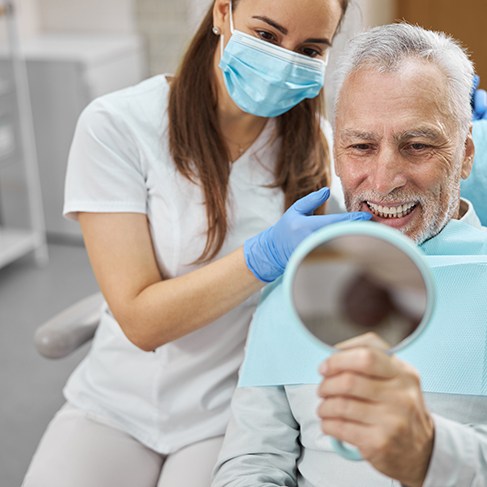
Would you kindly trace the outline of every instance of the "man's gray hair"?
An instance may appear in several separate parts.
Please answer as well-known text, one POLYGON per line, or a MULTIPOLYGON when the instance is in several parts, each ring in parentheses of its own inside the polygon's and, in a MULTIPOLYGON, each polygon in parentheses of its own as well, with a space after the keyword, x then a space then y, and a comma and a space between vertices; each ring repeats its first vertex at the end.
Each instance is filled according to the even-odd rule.
POLYGON ((462 135, 467 133, 472 116, 470 101, 474 72, 473 64, 464 50, 457 41, 441 32, 435 32, 405 23, 380 26, 359 34, 352 39, 347 46, 344 54, 339 60, 335 76, 335 86, 334 119, 343 84, 350 74, 364 67, 375 69, 382 73, 398 71, 405 60, 412 58, 424 59, 437 65, 446 76, 448 87, 448 101, 451 114, 457 121, 462 135))

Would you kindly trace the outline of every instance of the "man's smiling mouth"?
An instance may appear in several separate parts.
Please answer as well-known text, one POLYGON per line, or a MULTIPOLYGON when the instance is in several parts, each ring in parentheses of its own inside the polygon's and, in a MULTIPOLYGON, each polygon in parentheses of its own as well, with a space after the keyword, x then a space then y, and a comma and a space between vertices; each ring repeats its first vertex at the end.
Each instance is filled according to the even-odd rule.
POLYGON ((405 203, 400 205, 392 206, 379 205, 369 201, 365 202, 373 214, 381 218, 401 218, 411 213, 417 205, 417 202, 411 203, 405 203))

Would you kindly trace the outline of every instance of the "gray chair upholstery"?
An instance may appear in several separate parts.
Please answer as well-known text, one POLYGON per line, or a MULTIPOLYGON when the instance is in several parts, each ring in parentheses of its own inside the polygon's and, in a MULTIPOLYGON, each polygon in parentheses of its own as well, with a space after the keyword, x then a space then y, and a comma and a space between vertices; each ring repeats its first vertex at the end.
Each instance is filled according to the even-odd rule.
POLYGON ((487 227, 487 120, 478 120, 473 123, 473 138, 475 146, 475 156, 471 174, 467 180, 461 182, 461 195, 472 202, 482 224, 487 227))
POLYGON ((99 323, 104 302, 103 297, 101 293, 97 293, 81 300, 58 314, 40 326, 37 330, 34 337, 36 349, 42 356, 52 359, 57 359, 67 356, 92 338, 99 323))

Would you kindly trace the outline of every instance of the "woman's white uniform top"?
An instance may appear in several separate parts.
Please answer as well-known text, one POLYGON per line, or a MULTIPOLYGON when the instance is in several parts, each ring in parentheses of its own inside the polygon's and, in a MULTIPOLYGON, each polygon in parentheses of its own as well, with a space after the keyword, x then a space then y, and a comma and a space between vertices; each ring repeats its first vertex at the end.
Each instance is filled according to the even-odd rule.
MULTIPOLYGON (((64 390, 67 400, 85 411, 88 416, 125 431, 153 450, 166 454, 199 440, 223 434, 229 417, 229 406, 242 358, 249 323, 258 299, 257 294, 208 326, 150 352, 140 350, 128 340, 108 309, 104 312, 89 353, 70 378, 64 390)), ((196 269, 192 262, 200 256, 206 242, 207 220, 203 193, 200 187, 184 177, 177 171, 169 151, 167 109, 169 86, 165 76, 156 76, 130 88, 101 97, 90 104, 80 117, 71 149, 67 171, 64 214, 69 218, 76 218, 77 212, 133 212, 147 215, 158 265, 165 276, 175 277, 196 269)), ((271 119, 251 148, 232 164, 229 185, 229 230, 224 245, 217 258, 228 254, 250 237, 276 222, 283 211, 283 195, 280 189, 265 187, 274 181, 273 170, 280 141, 273 134, 274 123, 271 119)))

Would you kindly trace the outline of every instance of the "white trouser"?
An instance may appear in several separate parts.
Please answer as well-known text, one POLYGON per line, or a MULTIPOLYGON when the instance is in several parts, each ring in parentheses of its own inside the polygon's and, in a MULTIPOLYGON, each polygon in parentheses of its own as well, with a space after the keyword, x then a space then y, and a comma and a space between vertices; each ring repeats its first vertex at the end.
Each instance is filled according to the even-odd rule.
POLYGON ((211 482, 211 474, 224 437, 216 437, 190 445, 168 456, 162 455, 149 449, 127 434, 119 430, 87 418, 86 413, 67 403, 59 411, 49 425, 34 456, 23 483, 23 487, 165 487, 209 487, 211 482))

